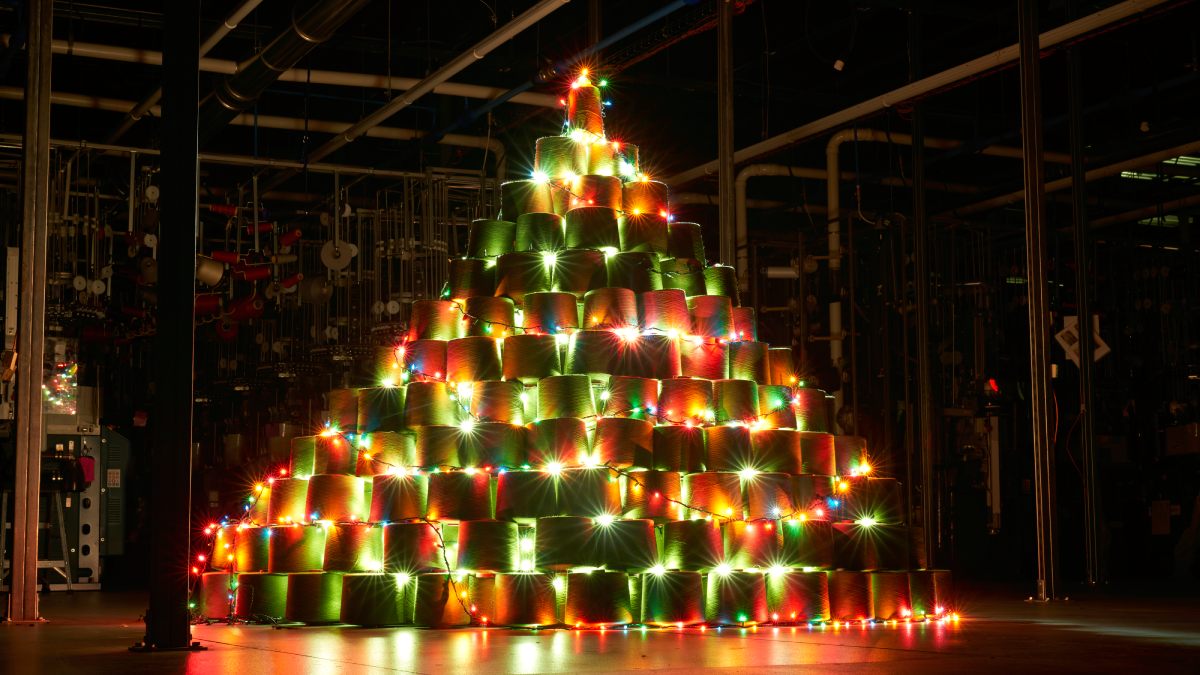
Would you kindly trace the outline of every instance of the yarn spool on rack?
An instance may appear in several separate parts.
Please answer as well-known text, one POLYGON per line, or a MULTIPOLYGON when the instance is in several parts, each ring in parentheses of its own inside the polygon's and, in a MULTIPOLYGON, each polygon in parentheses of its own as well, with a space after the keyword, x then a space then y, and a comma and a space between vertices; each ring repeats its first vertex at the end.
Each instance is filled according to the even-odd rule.
POLYGON ((525 334, 505 337, 502 348, 502 372, 504 379, 526 384, 535 384, 542 378, 558 375, 562 373, 559 351, 555 336, 548 334, 525 334))
POLYGON ((401 358, 401 367, 409 372, 411 377, 416 381, 424 381, 430 379, 440 379, 445 371, 446 357, 446 340, 425 339, 408 342, 396 349, 401 358))
POLYGON ((604 464, 621 468, 651 468, 653 461, 653 435, 654 425, 650 422, 640 419, 616 417, 602 417, 596 421, 592 451, 592 459, 595 463, 604 464))
POLYGON ((415 459, 414 466, 427 470, 442 467, 453 467, 462 465, 458 453, 459 444, 462 431, 458 425, 428 425, 417 429, 415 435, 415 459))
POLYGON ((324 571, 356 572, 381 571, 383 567, 382 529, 366 523, 335 523, 326 527, 326 536, 323 567, 324 571))
POLYGON ((729 341, 728 346, 729 378, 751 380, 757 383, 767 381, 768 363, 768 346, 765 342, 739 341, 729 341))
POLYGON ((404 417, 406 427, 415 428, 426 426, 446 426, 458 424, 462 412, 451 397, 451 390, 448 384, 443 382, 411 382, 407 388, 404 417))
POLYGON ((512 252, 515 233, 515 222, 508 220, 476 219, 471 222, 468 231, 467 258, 493 258, 497 256, 512 252))
POLYGON ((666 571, 660 574, 648 573, 642 575, 641 596, 641 618, 643 623, 661 626, 684 625, 693 625, 704 622, 703 602, 704 592, 704 583, 702 574, 694 571, 666 571))
POLYGON ((680 339, 679 344, 681 372, 683 377, 702 378, 712 380, 724 379, 728 377, 728 343, 722 342, 707 342, 698 336, 690 339, 680 339))
POLYGON ((682 472, 702 472, 706 470, 707 462, 707 454, 705 446, 705 429, 696 426, 676 425, 658 425, 653 430, 653 468, 659 471, 682 472))
POLYGON ((387 375, 386 381, 393 385, 358 390, 358 411, 357 428, 359 433, 386 432, 398 432, 403 430, 403 414, 406 386, 393 386, 399 380, 399 367, 387 375))
POLYGON ((640 173, 639 148, 637 145, 622 142, 617 147, 617 152, 618 174, 623 177, 628 178, 632 178, 640 173))
POLYGON ((380 474, 373 477, 373 485, 370 516, 370 522, 388 522, 422 518, 426 510, 428 484, 426 475, 411 475, 407 473, 380 474))
POLYGON ((383 556, 384 570, 390 573, 402 572, 409 574, 432 571, 446 571, 446 562, 436 526, 425 522, 405 522, 382 524, 383 556))
POLYGON ((584 326, 589 329, 607 328, 638 327, 637 299, 635 293, 627 288, 606 287, 590 291, 585 294, 583 306, 584 326))
POLYGON ((574 516, 551 516, 537 519, 534 544, 535 567, 544 570, 563 570, 580 566, 595 566, 596 562, 591 545, 594 524, 590 517, 574 516))
POLYGON ((557 515, 559 511, 557 496, 558 476, 539 470, 534 471, 506 471, 497 476, 496 499, 496 515, 498 519, 528 522, 541 517, 557 515))
POLYGON ((234 615, 238 618, 251 621, 272 621, 282 619, 286 610, 288 582, 288 575, 263 572, 244 572, 237 575, 237 587, 235 593, 235 602, 234 615))
POLYGON ((647 409, 657 409, 659 380, 637 376, 613 376, 609 380, 606 388, 601 396, 601 414, 607 417, 626 417, 635 419, 650 420, 654 418, 647 409))
POLYGON ((508 221, 517 221, 521 217, 529 213, 552 212, 553 204, 552 187, 548 180, 525 180, 506 181, 501 184, 501 216, 508 221))
POLYGON ((682 491, 680 473, 673 471, 648 470, 633 472, 626 476, 625 485, 624 517, 635 519, 651 519, 662 521, 684 516, 682 507, 675 503, 682 500, 682 491))
POLYGON ((793 623, 801 623, 821 621, 829 618, 829 592, 827 575, 823 572, 805 572, 788 570, 769 574, 766 579, 767 587, 768 611, 774 616, 778 616, 780 622, 793 623))
POLYGON ((836 458, 834 446, 834 435, 820 432, 799 431, 801 442, 801 454, 803 473, 823 475, 836 475, 836 458))
POLYGON ((692 334, 712 339, 727 339, 733 334, 732 315, 732 304, 729 297, 717 295, 700 295, 688 297, 688 306, 692 321, 692 334))
POLYGON ((625 251, 650 253, 659 258, 666 256, 668 251, 668 219, 657 212, 644 212, 636 214, 627 208, 618 221, 618 232, 621 250, 625 251))
POLYGON ((793 477, 793 490, 794 502, 802 509, 814 511, 818 516, 823 515, 816 510, 824 510, 826 499, 835 494, 834 484, 835 480, 833 476, 825 475, 802 474, 793 477))
POLYGON ((835 621, 861 621, 871 616, 870 588, 870 579, 868 573, 848 570, 837 570, 828 573, 828 584, 830 607, 829 618, 835 621))
POLYGON ((470 336, 478 336, 500 338, 516 331, 515 306, 510 298, 489 296, 468 297, 464 303, 465 335, 470 336))
POLYGON ((747 517, 752 520, 759 519, 775 519, 796 511, 792 496, 792 483, 790 474, 779 472, 764 472, 744 478, 742 488, 746 499, 747 517))
MULTIPOLYGON (((524 412, 524 405, 521 399, 524 389, 520 381, 512 380, 490 380, 475 382, 470 388, 469 411, 472 416, 483 421, 522 425, 526 423, 524 412)), ((505 353, 505 362, 509 356, 505 353)), ((504 344, 508 344, 507 339, 504 344)))
POLYGON ((690 222, 675 221, 668 224, 668 255, 675 258, 691 259, 698 262, 701 267, 705 264, 706 260, 702 228, 698 223, 690 222))
POLYGON ((779 561, 779 540, 774 522, 752 522, 739 520, 724 523, 722 528, 724 563, 734 569, 761 568, 770 568, 779 561))
POLYGON ((581 627, 614 626, 629 624, 633 619, 629 588, 629 578, 624 572, 600 571, 578 572, 566 575, 566 594, 563 611, 564 621, 568 626, 581 627))
POLYGON ((538 413, 544 418, 586 418, 594 416, 596 412, 591 385, 587 375, 569 374, 543 378, 538 385, 538 413))
POLYGON ((734 571, 727 574, 710 574, 707 578, 707 591, 705 597, 705 618, 710 624, 727 625, 739 625, 765 623, 768 618, 766 592, 764 575, 756 571, 752 572, 734 571))
POLYGON ((760 419, 766 426, 773 428, 794 429, 797 423, 791 403, 791 388, 780 385, 758 385, 760 419))
POLYGON ((754 381, 741 379, 722 379, 713 381, 713 407, 717 424, 735 421, 753 420, 759 414, 757 385, 754 381))
POLYGON ((546 253, 529 251, 506 253, 498 257, 496 267, 496 286, 495 295, 510 298, 518 305, 522 305, 526 294, 551 290, 551 269, 553 264, 546 253))
POLYGON ((524 463, 526 459, 527 431, 525 427, 515 424, 500 422, 482 422, 465 431, 459 437, 458 455, 461 463, 467 467, 505 467, 518 466, 524 463))
POLYGON ((750 429, 744 426, 732 426, 723 425, 704 428, 705 444, 708 450, 705 465, 707 471, 737 472, 747 469, 759 469, 752 446, 750 429))
POLYGON ((544 333, 551 333, 574 330, 580 328, 578 298, 572 293, 554 291, 531 293, 525 297, 524 323, 527 330, 544 333))
POLYGON ((611 230, 606 225, 603 240, 610 243, 591 245, 572 244, 570 233, 570 217, 568 211, 567 224, 567 247, 588 247, 619 246, 616 224, 616 214, 620 211, 622 204, 622 183, 618 177, 590 174, 580 177, 574 193, 579 197, 575 200, 575 207, 582 208, 598 207, 611 210, 613 217, 611 230))
POLYGON ((495 264, 493 260, 487 260, 479 258, 457 258, 449 260, 449 266, 447 283, 452 299, 461 299, 473 297, 493 295, 495 290, 495 264))
POLYGON ((589 248, 578 248, 559 251, 553 258, 551 285, 553 290, 572 294, 577 301, 590 291, 605 287, 607 283, 607 269, 605 263, 605 254, 600 250, 589 248))
POLYGON ((585 468, 565 469, 559 479, 558 496, 559 512, 565 515, 591 517, 620 515, 621 509, 620 486, 615 474, 606 467, 585 468))
POLYGON ((409 342, 417 340, 450 340, 462 336, 461 313, 454 302, 446 300, 417 300, 412 303, 407 338, 409 342))
POLYGON ((707 516, 730 518, 743 518, 743 503, 739 473, 731 472, 710 472, 686 474, 683 478, 684 502, 693 507, 690 514, 703 518, 707 516))
POLYGON ((290 452, 288 474, 294 477, 312 475, 316 449, 317 436, 298 436, 292 438, 290 442, 290 452))
POLYGON ((293 476, 277 478, 272 486, 267 518, 270 523, 299 522, 305 520, 308 485, 308 481, 293 476))
POLYGON ((602 249, 607 248, 618 249, 620 244, 618 221, 618 213, 615 206, 589 205, 585 201, 565 212, 564 243, 567 249, 602 249))
POLYGON ((602 95, 599 88, 587 83, 573 83, 568 95, 567 112, 567 119, 571 130, 577 129, 602 138, 604 134, 603 111, 602 95))
POLYGON ((668 335, 651 334, 647 335, 635 335, 623 339, 625 348, 619 370, 625 375, 642 375, 656 379, 667 379, 679 377, 681 373, 681 362, 679 350, 679 339, 668 335))
POLYGON ((357 475, 366 477, 387 473, 399 467, 408 467, 417 465, 414 433, 408 432, 376 432, 368 434, 360 434, 357 438, 359 451, 357 475))
POLYGON ((837 475, 847 476, 857 472, 862 465, 868 462, 867 443, 866 439, 860 436, 838 435, 834 437, 834 444, 836 460, 837 475))
POLYGON ((608 142, 602 139, 596 139, 587 146, 588 164, 587 174, 607 176, 613 176, 617 171, 616 148, 619 144, 615 142, 608 142))
POLYGON ((798 380, 793 362, 793 352, 791 347, 769 347, 767 363, 768 367, 767 383, 772 385, 795 386, 798 380))
POLYGON ((914 617, 934 616, 942 613, 942 609, 953 605, 952 577, 948 570, 913 570, 908 573, 909 579, 909 589, 911 606, 914 617))
POLYGON ((355 432, 358 416, 357 402, 358 400, 357 389, 340 388, 328 391, 325 396, 328 414, 326 418, 331 427, 348 432, 355 432))
POLYGON ((877 621, 884 621, 906 619, 912 615, 908 573, 903 571, 878 571, 870 573, 870 593, 872 610, 870 616, 877 621))
POLYGON ((322 570, 326 538, 326 529, 318 525, 308 525, 293 524, 271 527, 268 570, 275 573, 289 573, 322 570))
POLYGON ((590 450, 586 426, 583 420, 576 417, 564 417, 562 418, 543 418, 528 425, 528 463, 536 467, 544 467, 548 465, 568 466, 580 464, 583 459, 590 457, 590 450))
POLYGON ((758 429, 750 432, 751 454, 751 462, 753 467, 761 471, 795 473, 801 473, 802 464, 801 457, 801 443, 799 433, 791 429, 758 429))
POLYGON ((735 306, 740 305, 740 297, 736 269, 726 265, 714 265, 705 268, 703 273, 705 282, 706 295, 728 297, 735 306))
POLYGON ((663 289, 678 289, 683 291, 687 297, 700 296, 705 295, 705 288, 702 263, 694 259, 688 258, 667 258, 658 261, 663 278, 663 289))
POLYGON ((823 390, 801 387, 793 388, 793 407, 797 421, 796 428, 804 431, 821 432, 826 432, 830 430, 828 419, 826 394, 823 390))
POLYGON ((223 620, 228 618, 233 614, 234 604, 230 597, 232 581, 231 573, 222 571, 204 572, 201 577, 198 591, 194 595, 197 604, 196 611, 199 616, 211 620, 223 620))
POLYGON ((514 239, 514 251, 521 252, 535 251, 540 252, 561 250, 565 245, 565 222, 563 217, 551 212, 549 207, 545 212, 539 211, 522 213, 516 220, 514 239))
POLYGON ((502 375, 500 343, 495 337, 472 336, 452 340, 447 343, 447 356, 446 377, 449 381, 460 382, 471 382, 485 380, 499 380, 502 375))
POLYGON ((472 624, 472 618, 468 610, 470 603, 469 582, 465 576, 437 573, 415 575, 413 582, 413 609, 412 624, 419 626, 439 628, 465 626, 472 624))
POLYGON ((626 182, 623 187, 623 209, 628 213, 639 214, 657 214, 665 218, 668 207, 669 190, 667 185, 660 181, 649 180, 644 178, 638 180, 626 182))
POLYGON ((505 573, 495 575, 494 588, 494 602, 493 623, 497 625, 520 627, 539 627, 557 624, 557 593, 554 583, 554 575, 541 573, 505 573))
POLYGON ((758 341, 757 323, 753 307, 734 307, 732 313, 734 330, 739 340, 748 341, 758 341))
POLYGON ((623 338, 614 331, 602 329, 603 330, 581 330, 572 334, 567 343, 563 369, 568 373, 587 376, 593 381, 601 384, 607 382, 611 375, 622 375, 622 354, 624 350, 623 338))
POLYGON ((347 624, 371 627, 404 625, 411 623, 412 590, 413 584, 412 577, 407 573, 352 573, 343 575, 342 598, 340 621, 347 624))
POLYGON ((835 558, 833 532, 831 523, 823 520, 803 519, 790 519, 780 525, 781 545, 781 561, 784 566, 799 568, 830 568, 834 566, 835 558))
POLYGON ((471 520, 460 522, 459 529, 456 568, 464 570, 502 572, 518 571, 520 567, 520 553, 517 523, 499 520, 471 520))
POLYGON ((535 142, 535 170, 543 173, 552 178, 561 178, 585 174, 587 170, 587 146, 566 136, 551 136, 539 138, 535 142))
POLYGON ((625 288, 637 293, 662 290, 662 277, 655 254, 647 252, 624 251, 607 256, 607 286, 625 288))
POLYGON ((702 520, 671 520, 663 525, 663 565, 668 569, 676 570, 709 571, 721 564, 724 557, 721 529, 718 522, 702 520))
POLYGON ((475 520, 492 519, 490 476, 483 472, 456 471, 432 473, 429 478, 426 518, 434 521, 475 520))
POLYGON ((335 432, 331 429, 321 433, 316 437, 311 470, 312 474, 354 474, 357 464, 357 453, 349 441, 340 433, 335 432))
POLYGON ((234 566, 238 572, 267 571, 269 563, 269 550, 271 527, 243 526, 239 525, 236 530, 234 540, 234 566))
POLYGON ((691 322, 686 297, 680 289, 664 289, 643 292, 638 295, 638 312, 639 322, 643 330, 656 330, 671 335, 685 335, 691 330, 691 322))
POLYGON ((313 520, 343 521, 362 520, 368 515, 367 503, 363 479, 353 475, 335 474, 313 474, 310 479, 306 502, 306 515, 313 520))
POLYGON ((598 563, 609 570, 631 571, 648 569, 657 563, 659 558, 654 520, 649 519, 617 519, 610 522, 597 523, 593 530, 592 543, 598 563))
POLYGON ((708 411, 712 410, 713 400, 713 386, 711 380, 681 377, 661 380, 661 387, 658 398, 658 415, 660 424, 670 424, 677 423, 685 418, 698 420, 702 422, 706 420, 708 411))

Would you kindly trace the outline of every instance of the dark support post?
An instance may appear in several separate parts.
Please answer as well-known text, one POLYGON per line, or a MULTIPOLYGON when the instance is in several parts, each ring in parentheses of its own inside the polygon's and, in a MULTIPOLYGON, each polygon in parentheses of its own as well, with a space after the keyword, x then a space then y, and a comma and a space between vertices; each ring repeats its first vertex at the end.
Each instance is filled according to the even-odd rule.
POLYGON ((1036 601, 1046 601, 1056 598, 1056 563, 1055 548, 1056 508, 1053 448, 1050 437, 1050 387, 1049 358, 1050 320, 1047 285, 1047 237, 1045 227, 1045 205, 1039 43, 1037 24, 1036 0, 1019 0, 1019 53, 1021 117, 1023 148, 1027 261, 1027 279, 1031 372, 1030 394, 1032 431, 1037 564, 1036 601))
MULTIPOLYGON (((1097 507, 1093 407, 1093 340, 1090 307, 1090 249, 1089 226, 1086 205, 1086 180, 1085 176, 1081 47, 1075 46, 1068 50, 1068 85, 1072 190, 1072 207, 1076 272, 1076 298, 1078 310, 1080 412, 1078 422, 1084 488, 1083 519, 1087 584, 1092 585, 1100 583, 1103 577, 1098 534, 1099 515, 1097 507)), ((1072 1, 1069 6, 1074 16, 1077 3, 1072 1)))
POLYGON ((22 165, 22 230, 19 285, 16 438, 12 566, 8 619, 14 621, 35 621, 40 620, 37 591, 37 564, 42 446, 44 436, 41 393, 45 332, 44 324, 47 274, 47 242, 49 207, 51 56, 53 0, 34 0, 29 3, 28 64, 25 94, 25 129, 22 165))
MULTIPOLYGON (((923 105, 920 101, 914 105, 912 116, 912 153, 914 248, 916 311, 917 389, 919 428, 918 444, 921 460, 921 524, 923 531, 925 562, 927 566, 936 566, 936 553, 940 539, 940 519, 935 517, 936 492, 934 466, 939 438, 932 377, 930 323, 929 233, 926 205, 923 105)), ((910 79, 919 78, 920 16, 914 12, 910 18, 910 79)))
POLYGON ((146 619, 145 647, 153 649, 184 649, 191 643, 188 607, 190 541, 191 465, 194 337, 193 326, 198 196, 198 145, 199 37, 200 23, 199 0, 173 0, 165 4, 164 55, 163 63, 162 204, 159 255, 157 334, 155 340, 155 400, 151 470, 152 479, 150 509, 151 554, 150 607, 146 619))
MULTIPOLYGON (((734 171, 733 49, 732 42, 733 0, 718 0, 717 49, 718 123, 718 158, 719 166, 718 215, 721 261, 726 264, 735 264, 740 252, 736 250, 735 204, 734 189, 735 178, 734 171)), ((739 279, 747 278, 748 270, 738 268, 739 279)), ((742 265, 745 259, 742 253, 742 265)))
POLYGON ((587 32, 589 45, 593 45, 599 43, 602 38, 602 0, 588 0, 587 32))

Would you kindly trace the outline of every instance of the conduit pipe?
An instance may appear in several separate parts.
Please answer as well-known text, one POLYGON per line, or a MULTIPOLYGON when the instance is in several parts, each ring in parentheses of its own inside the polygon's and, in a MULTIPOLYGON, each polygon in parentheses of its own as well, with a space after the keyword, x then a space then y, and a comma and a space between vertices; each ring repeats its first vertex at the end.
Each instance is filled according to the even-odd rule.
MULTIPOLYGON (((236 126, 256 126, 264 128, 335 134, 341 133, 350 127, 350 123, 326 120, 307 120, 282 116, 260 115, 256 118, 253 114, 243 113, 233 118, 229 124, 236 126)), ((54 91, 51 95, 51 102, 57 105, 116 112, 126 112, 135 104, 131 101, 54 91)), ((487 150, 494 157, 497 177, 503 179, 506 173, 506 149, 502 142, 494 138, 450 134, 439 140, 441 144, 487 150)), ((375 127, 367 132, 366 136, 395 140, 416 140, 426 136, 426 132, 413 129, 390 127, 375 127)), ((22 89, 14 87, 0 87, 0 99, 23 100, 24 94, 22 89)), ((153 115, 159 115, 159 106, 152 106, 146 110, 153 115)))
MULTIPOLYGON (((280 73, 278 81, 401 91, 413 89, 421 80, 417 78, 337 71, 299 69, 293 68, 280 73)), ((101 60, 161 66, 162 52, 95 43, 55 40, 52 47, 54 54, 101 60)), ((506 93, 504 88, 451 82, 445 82, 434 88, 433 93, 443 95, 477 99, 493 99, 506 93)), ((527 92, 513 95, 508 102, 553 109, 560 107, 557 96, 527 92)), ((200 69, 205 72, 230 75, 239 72, 239 63, 232 60, 205 57, 200 59, 200 69)))
POLYGON ((1173 211, 1200 205, 1200 194, 1197 194, 1149 206, 1090 220, 1090 229, 1096 229, 1106 227, 1111 225, 1139 220, 1167 214, 1173 211))
MULTIPOLYGON (((1198 140, 1094 169, 1088 170, 1085 174, 1085 183, 1117 175, 1124 171, 1145 167, 1169 160, 1181 155, 1186 155, 1200 152, 1200 140, 1198 140)), ((1022 189, 944 212, 937 216, 944 218, 955 218, 982 212, 1022 201, 1025 193, 1022 189)), ((1071 176, 1045 182, 1045 190, 1047 194, 1070 188, 1073 182, 1071 176)))
MULTIPOLYGON (((1016 63, 1019 55, 1018 45, 1014 44, 893 90, 795 128, 784 133, 737 151, 734 156, 735 163, 743 163, 821 134, 902 103, 926 96, 965 80, 1016 63)), ((1126 0, 1043 33, 1039 37, 1039 45, 1043 59, 1051 48, 1073 42, 1081 37, 1126 21, 1149 10, 1174 4, 1177 0, 1126 0)), ((718 162, 714 160, 665 179, 668 184, 678 186, 718 171, 718 162)))
MULTIPOLYGON (((209 36, 200 46, 199 55, 202 59, 226 36, 239 25, 242 20, 261 4, 261 0, 244 0, 239 6, 235 8, 219 26, 209 36)), ((129 130, 141 117, 161 100, 162 90, 161 86, 151 94, 129 109, 126 118, 118 128, 108 137, 107 142, 115 142, 129 130)))

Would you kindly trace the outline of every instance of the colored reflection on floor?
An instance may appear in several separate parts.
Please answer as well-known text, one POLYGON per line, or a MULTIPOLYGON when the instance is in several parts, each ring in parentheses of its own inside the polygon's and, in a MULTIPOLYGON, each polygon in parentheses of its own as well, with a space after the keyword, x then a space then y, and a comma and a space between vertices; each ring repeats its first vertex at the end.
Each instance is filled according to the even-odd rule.
POLYGON ((1196 598, 1105 598, 1039 605, 1016 600, 1008 593, 973 602, 961 621, 833 626, 763 626, 755 628, 698 628, 575 630, 533 630, 485 629, 431 630, 410 628, 366 629, 343 627, 276 628, 264 625, 195 625, 192 636, 208 649, 193 653, 134 654, 125 649, 143 634, 138 618, 146 601, 141 596, 108 592, 43 595, 42 612, 50 621, 36 625, 11 624, 0 627, 1 671, 27 673, 253 673, 455 673, 628 672, 693 673, 700 668, 759 673, 794 672, 798 669, 951 672, 978 670, 1077 670, 1081 668, 1191 670, 1200 662, 1200 619, 1195 615, 1196 598))

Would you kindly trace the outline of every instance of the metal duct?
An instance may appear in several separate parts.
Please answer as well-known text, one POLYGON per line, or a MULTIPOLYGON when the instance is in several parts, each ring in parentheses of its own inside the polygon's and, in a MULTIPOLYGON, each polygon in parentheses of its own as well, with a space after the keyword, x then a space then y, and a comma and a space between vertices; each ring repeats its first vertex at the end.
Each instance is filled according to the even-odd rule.
POLYGON ((329 40, 343 24, 368 4, 369 0, 319 0, 301 14, 299 8, 293 10, 291 25, 249 61, 239 67, 238 72, 225 79, 200 103, 199 122, 201 143, 208 140, 240 113, 250 108, 267 87, 276 82, 282 73, 290 69, 315 47, 329 40))

